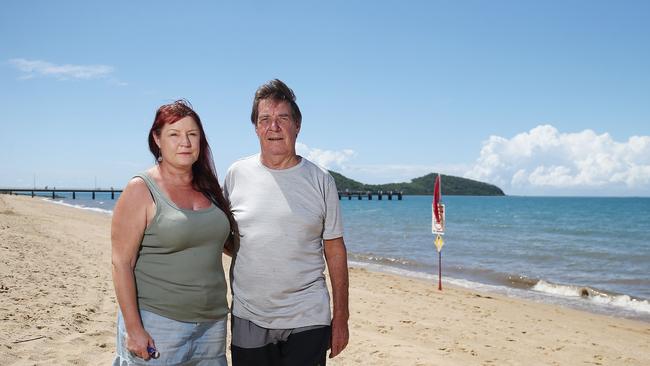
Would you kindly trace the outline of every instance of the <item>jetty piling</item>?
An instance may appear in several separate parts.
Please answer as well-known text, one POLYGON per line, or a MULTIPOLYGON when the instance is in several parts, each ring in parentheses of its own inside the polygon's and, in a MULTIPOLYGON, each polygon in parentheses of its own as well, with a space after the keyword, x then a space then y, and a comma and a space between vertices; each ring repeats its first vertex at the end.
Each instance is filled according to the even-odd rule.
POLYGON ((109 189, 101 189, 97 188, 93 189, 74 188, 68 189, 47 188, 48 187, 42 189, 30 188, 0 188, 0 194, 4 194, 17 195, 21 194, 26 195, 31 195, 32 198, 37 196, 41 192, 41 197, 46 196, 50 197, 55 200, 57 193, 72 193, 72 200, 76 199, 77 193, 91 193, 92 199, 95 200, 97 193, 111 193, 111 199, 115 200, 115 194, 123 192, 120 190, 116 190, 112 187, 109 189))
POLYGON ((357 196, 357 200, 362 200, 365 196, 368 200, 372 200, 375 195, 378 200, 382 200, 385 194, 389 200, 393 200, 393 196, 397 196, 397 200, 403 200, 403 191, 390 191, 386 192, 382 191, 351 191, 347 190, 345 191, 338 191, 339 200, 343 199, 346 196, 348 200, 352 200, 353 196, 357 196))

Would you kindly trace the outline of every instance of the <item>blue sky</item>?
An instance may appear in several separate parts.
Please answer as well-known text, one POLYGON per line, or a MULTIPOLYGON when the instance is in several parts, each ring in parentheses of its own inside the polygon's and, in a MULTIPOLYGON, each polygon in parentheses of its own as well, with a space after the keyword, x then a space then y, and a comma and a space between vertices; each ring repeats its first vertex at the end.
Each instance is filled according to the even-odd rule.
POLYGON ((248 117, 255 88, 269 79, 280 78, 295 90, 304 118, 298 146, 301 155, 367 184, 405 181, 435 171, 495 183, 512 195, 650 195, 650 1, 386 1, 206 2, 110 1, 10 1, 0 11, 0 107, 3 112, 0 186, 32 186, 35 178, 37 186, 92 187, 122 187, 131 176, 154 163, 145 140, 157 107, 178 98, 188 98, 203 120, 220 177, 234 160, 258 152, 258 144, 248 117))

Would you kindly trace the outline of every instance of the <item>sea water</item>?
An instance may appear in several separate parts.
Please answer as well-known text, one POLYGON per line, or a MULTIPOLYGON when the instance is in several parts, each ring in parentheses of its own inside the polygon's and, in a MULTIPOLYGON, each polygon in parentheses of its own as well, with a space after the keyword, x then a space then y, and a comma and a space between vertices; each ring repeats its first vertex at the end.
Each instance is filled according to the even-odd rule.
MULTIPOLYGON (((445 196, 446 230, 442 252, 443 287, 448 283, 479 290, 490 291, 612 315, 650 321, 650 198, 532 197, 499 197, 445 196)), ((402 200, 377 199, 376 195, 373 200, 342 198, 341 205, 350 265, 421 278, 438 287, 438 254, 433 244, 434 236, 431 232, 431 196, 404 196, 402 200)), ((108 194, 97 194, 95 201, 87 194, 78 194, 75 201, 69 194, 51 201, 100 212, 111 213, 115 203, 108 194)))
MULTIPOLYGON (((461 286, 492 291, 614 315, 650 321, 650 198, 522 197, 485 197, 452 196, 444 198, 446 217, 446 230, 442 252, 443 280, 461 286)), ((345 199, 341 201, 346 228, 345 238, 352 262, 361 265, 424 278, 437 285, 438 271, 438 254, 433 244, 434 236, 431 232, 431 196, 405 196, 402 201, 345 199)))

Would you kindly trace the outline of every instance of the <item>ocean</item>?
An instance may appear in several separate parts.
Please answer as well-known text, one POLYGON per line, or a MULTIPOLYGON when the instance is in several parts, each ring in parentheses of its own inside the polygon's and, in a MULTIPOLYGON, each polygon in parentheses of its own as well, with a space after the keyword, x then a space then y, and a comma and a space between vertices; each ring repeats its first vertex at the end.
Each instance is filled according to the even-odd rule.
MULTIPOLYGON (((650 198, 552 197, 500 197, 442 196, 446 209, 446 230, 442 252, 443 292, 446 284, 530 299, 609 315, 636 319, 650 322, 650 198)), ((402 200, 377 200, 376 195, 373 200, 342 199, 341 204, 350 265, 424 279, 437 288, 438 276, 438 254, 433 244, 434 236, 431 232, 431 196, 404 196, 402 200)), ((68 196, 50 201, 111 214, 115 201, 108 195, 97 194, 96 200, 78 193, 75 201, 68 196)))

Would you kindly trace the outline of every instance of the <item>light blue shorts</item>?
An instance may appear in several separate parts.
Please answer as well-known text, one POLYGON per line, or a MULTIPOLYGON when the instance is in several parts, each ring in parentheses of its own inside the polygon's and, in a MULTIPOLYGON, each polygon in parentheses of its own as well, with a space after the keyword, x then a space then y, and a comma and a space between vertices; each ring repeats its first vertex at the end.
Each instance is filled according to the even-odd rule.
POLYGON ((122 314, 118 310, 118 317, 116 351, 116 356, 112 366, 151 365, 151 366, 166 365, 227 366, 226 353, 226 329, 227 317, 219 321, 194 323, 176 321, 145 310, 140 310, 141 318, 145 329, 153 339, 160 356, 159 358, 146 361, 131 354, 126 347, 126 332, 122 314))

